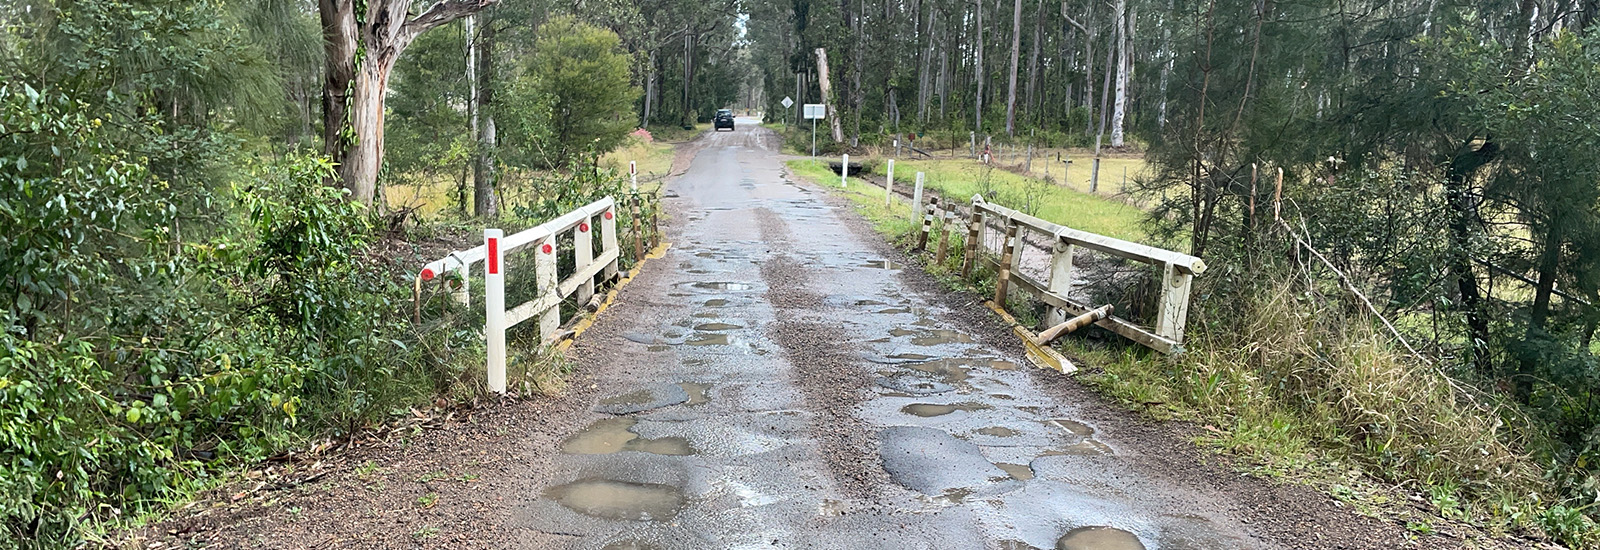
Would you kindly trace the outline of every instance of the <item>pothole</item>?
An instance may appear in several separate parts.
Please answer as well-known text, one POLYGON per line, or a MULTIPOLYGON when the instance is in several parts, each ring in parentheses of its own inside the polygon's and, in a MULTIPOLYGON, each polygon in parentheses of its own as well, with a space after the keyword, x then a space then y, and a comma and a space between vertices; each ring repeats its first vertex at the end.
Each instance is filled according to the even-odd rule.
POLYGON ((581 454, 588 455, 611 454, 623 451, 633 451, 672 456, 684 456, 696 454, 685 438, 672 437, 653 439, 646 439, 631 431, 637 421, 633 418, 623 417, 600 420, 566 440, 562 446, 562 452, 569 454, 581 454))
POLYGON ((952 359, 944 359, 935 361, 905 365, 915 370, 941 377, 944 382, 954 384, 969 379, 968 373, 970 369, 965 366, 963 361, 952 359))
POLYGON ((1145 547, 1136 535, 1124 530, 1103 526, 1089 526, 1073 529, 1059 539, 1056 546, 1057 550, 1145 550, 1145 547))
POLYGON ((712 299, 702 303, 706 307, 724 307, 729 304, 729 300, 725 299, 712 299))
POLYGON ((697 346, 727 345, 729 341, 727 334, 717 334, 699 333, 684 343, 688 346, 697 346))
POLYGON ((994 463, 997 467, 1004 471, 1013 478, 1018 480, 1025 481, 1033 479, 1035 476, 1030 466, 1026 465, 1003 463, 994 463))
POLYGON ((1010 428, 998 426, 991 426, 978 429, 976 433, 989 436, 998 437, 1015 437, 1019 432, 1010 428))
POLYGON ((716 322, 711 323, 705 323, 697 325, 693 329, 697 331, 712 332, 732 330, 745 328, 742 326, 728 323, 716 322))
POLYGON ((669 485, 625 482, 614 480, 589 478, 549 488, 544 491, 544 497, 555 501, 567 508, 585 515, 609 519, 636 521, 664 521, 672 519, 683 507, 684 499, 680 490, 669 485))
POLYGON ((901 412, 915 416, 927 418, 946 415, 956 411, 971 412, 993 408, 983 403, 965 402, 954 404, 941 404, 921 403, 911 404, 901 408, 901 412))
POLYGON ((933 346, 954 343, 969 343, 974 341, 971 336, 954 330, 942 329, 927 330, 922 335, 912 338, 911 344, 921 346, 933 346))
POLYGON ((872 260, 860 265, 862 267, 874 269, 897 270, 901 269, 903 266, 890 260, 884 259, 872 260))
POLYGON ((1013 362, 1002 360, 991 360, 989 363, 989 367, 996 370, 1011 371, 1018 369, 1018 365, 1013 362))
POLYGON ((907 375, 890 376, 880 377, 875 381, 879 386, 905 394, 923 396, 947 393, 955 389, 951 385, 917 376, 907 375))
POLYGON ((704 290, 709 290, 739 292, 750 291, 754 289, 754 285, 748 283, 734 282, 697 282, 687 284, 695 289, 704 290))
POLYGON ((1115 453, 1110 447, 1099 441, 1092 439, 1087 439, 1081 442, 1055 450, 1047 451, 1040 456, 1082 456, 1105 455, 1114 455, 1115 453))
POLYGON ((1052 419, 1044 422, 1048 426, 1054 426, 1062 428, 1075 435, 1087 437, 1092 435, 1096 432, 1093 428, 1083 423, 1067 419, 1052 419))
POLYGON ((708 391, 712 384, 684 382, 677 384, 685 390, 689 397, 688 401, 684 403, 687 406, 693 406, 703 404, 709 402, 708 391))

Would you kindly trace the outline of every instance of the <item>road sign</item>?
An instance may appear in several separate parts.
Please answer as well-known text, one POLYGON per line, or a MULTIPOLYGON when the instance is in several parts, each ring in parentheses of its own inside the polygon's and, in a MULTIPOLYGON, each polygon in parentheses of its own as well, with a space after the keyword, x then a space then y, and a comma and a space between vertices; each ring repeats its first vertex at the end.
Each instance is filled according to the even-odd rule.
POLYGON ((804 119, 823 119, 826 115, 825 105, 821 104, 806 104, 804 107, 804 119))
POLYGON ((794 105, 794 101, 789 97, 786 96, 781 102, 781 103, 785 109, 792 107, 794 105))

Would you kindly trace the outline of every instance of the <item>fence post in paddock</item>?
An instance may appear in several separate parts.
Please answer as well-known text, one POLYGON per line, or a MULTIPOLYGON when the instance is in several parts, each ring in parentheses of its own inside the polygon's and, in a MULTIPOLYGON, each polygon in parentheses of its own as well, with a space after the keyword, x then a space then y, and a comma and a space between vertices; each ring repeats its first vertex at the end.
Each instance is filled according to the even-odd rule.
POLYGON ((915 183, 912 203, 911 208, 911 220, 914 224, 918 219, 922 209, 922 199, 924 187, 924 176, 923 172, 917 172, 915 178, 915 183))
POLYGON ((938 207, 938 196, 930 196, 928 205, 923 218, 923 223, 916 248, 917 252, 926 250, 931 230, 931 225, 938 207))
POLYGON ((983 214, 978 207, 983 201, 980 195, 975 195, 972 200, 972 209, 969 224, 961 273, 962 279, 969 279, 973 269, 977 262, 977 252, 983 224, 983 214))
POLYGON ((944 210, 940 223, 940 233, 936 259, 936 265, 942 265, 946 262, 948 243, 953 229, 954 217, 954 208, 944 210))
MULTIPOLYGON (((1077 246, 1058 240, 1053 247, 1052 262, 1047 284, 1049 292, 1065 297, 1069 295, 1073 274, 1073 260, 1077 246)), ((1066 315, 1060 308, 1050 307, 1046 316, 1046 325, 1053 326, 1066 321, 1066 315)))
POLYGON ((539 338, 543 341, 548 341, 556 336, 561 324, 560 307, 559 301, 560 293, 557 288, 559 277, 557 272, 558 266, 557 255, 559 251, 556 231, 552 231, 536 247, 535 277, 537 293, 541 296, 556 296, 557 302, 538 316, 539 338))
POLYGON ((1092 170, 1090 180, 1090 193, 1094 193, 1097 192, 1098 186, 1098 178, 1100 169, 1101 161, 1099 157, 1093 158, 1092 170))
POLYGON ((1033 145, 1029 144, 1027 148, 1027 154, 1024 169, 1024 173, 1031 173, 1031 163, 1033 156, 1033 145))
MULTIPOLYGON (((615 218, 616 206, 613 202, 602 214, 601 228, 602 232, 602 252, 617 250, 618 246, 617 223, 615 218)), ((618 267, 620 263, 620 258, 613 258, 607 265, 603 273, 603 281, 614 281, 618 275, 618 267)))
POLYGON ((885 205, 887 206, 891 204, 893 193, 894 171, 894 159, 889 159, 887 162, 887 175, 885 187, 885 205))
POLYGON ((642 222, 641 217, 640 195, 635 191, 630 197, 630 204, 633 239, 633 257, 635 263, 642 261, 644 254, 644 236, 641 229, 642 222))
POLYGON ((998 272, 996 286, 996 291, 993 301, 998 309, 1005 310, 1007 293, 1017 240, 1018 226, 1014 220, 1006 219, 1006 237, 1003 245, 1003 252, 1001 260, 998 266, 998 272))
POLYGON ((1155 329, 1155 334, 1182 344, 1183 339, 1192 284, 1193 274, 1181 270, 1174 264, 1168 263, 1160 266, 1163 273, 1161 278, 1162 288, 1155 329))
MULTIPOLYGON (((593 218, 586 213, 573 232, 574 252, 574 273, 580 273, 593 262, 594 257, 593 250, 593 229, 592 225, 593 218)), ((593 297, 595 288, 593 276, 580 283, 576 291, 576 302, 580 308, 585 307, 593 297)))
POLYGON ((503 238, 503 231, 499 229, 485 229, 485 288, 486 306, 485 333, 487 341, 487 385, 492 392, 504 394, 506 390, 506 369, 505 319, 503 257, 500 243, 503 238))

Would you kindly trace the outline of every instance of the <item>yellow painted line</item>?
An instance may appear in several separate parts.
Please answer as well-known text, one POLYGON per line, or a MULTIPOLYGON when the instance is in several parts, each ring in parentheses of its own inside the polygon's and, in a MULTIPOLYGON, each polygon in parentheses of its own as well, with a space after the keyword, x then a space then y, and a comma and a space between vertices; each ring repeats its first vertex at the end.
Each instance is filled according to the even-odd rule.
POLYGON ((663 242, 651 251, 623 278, 609 291, 604 301, 599 305, 594 313, 580 320, 573 328, 573 336, 557 344, 557 349, 563 352, 567 351, 581 334, 591 326, 599 316, 609 308, 618 294, 624 287, 641 273, 644 266, 649 260, 661 258, 670 247, 671 243, 663 242))
POLYGON ((1015 335, 1024 343, 1027 358, 1038 367, 1051 369, 1067 374, 1075 373, 1077 368, 1070 360, 1053 349, 1036 343, 1036 337, 1033 332, 1024 327, 1011 315, 999 307, 992 301, 986 301, 985 305, 997 314, 1011 326, 1015 335))

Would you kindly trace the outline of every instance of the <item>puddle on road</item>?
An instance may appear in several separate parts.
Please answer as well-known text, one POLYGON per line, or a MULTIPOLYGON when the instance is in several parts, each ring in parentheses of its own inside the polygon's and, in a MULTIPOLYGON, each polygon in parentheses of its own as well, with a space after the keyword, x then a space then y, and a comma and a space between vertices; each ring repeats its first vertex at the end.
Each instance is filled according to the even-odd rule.
POLYGON ((866 299, 856 301, 853 305, 858 307, 887 305, 886 303, 876 300, 866 299))
POLYGON ((958 359, 942 359, 935 361, 904 365, 912 369, 941 377, 945 383, 954 384, 969 379, 968 371, 971 370, 965 366, 965 361, 958 359))
POLYGON ((999 426, 991 426, 978 429, 976 433, 984 435, 1003 438, 1016 436, 1019 432, 1013 429, 999 426))
POLYGON ((740 329, 744 328, 743 326, 727 323, 716 322, 712 323, 705 323, 694 326, 694 331, 713 332, 740 329))
POLYGON ((898 270, 902 268, 902 265, 886 259, 882 259, 880 260, 873 260, 860 265, 862 267, 875 269, 898 270))
POLYGON ((1095 431, 1092 427, 1077 421, 1066 419, 1052 419, 1044 422, 1048 426, 1053 426, 1062 428, 1072 434, 1086 437, 1094 435, 1095 431))
POLYGON ((696 454, 685 438, 671 437, 655 439, 646 439, 631 431, 637 419, 623 417, 600 420, 566 440, 562 446, 562 452, 569 454, 581 454, 588 455, 611 454, 623 451, 632 451, 671 456, 685 456, 696 454))
POLYGON ((946 393, 954 391, 954 387, 948 384, 912 375, 891 375, 877 378, 876 383, 881 387, 907 395, 924 396, 946 393))
POLYGON ((683 507, 684 499, 679 489, 668 485, 624 482, 615 480, 591 478, 549 488, 544 491, 544 496, 571 510, 590 516, 618 520, 643 521, 664 521, 672 519, 683 507))
POLYGON ((1018 369, 1018 365, 1013 362, 1002 360, 991 360, 988 365, 991 369, 1007 371, 1013 371, 1018 369))
POLYGON ((897 328, 890 331, 890 335, 894 337, 899 337, 918 334, 921 332, 918 330, 901 328, 897 328))
POLYGON ((684 404, 687 406, 693 406, 703 404, 709 401, 708 391, 712 384, 704 383, 696 383, 684 382, 677 384, 684 389, 689 396, 689 400, 684 404))
POLYGON ((711 319, 720 317, 720 315, 714 312, 697 312, 691 315, 695 318, 707 319, 711 319))
POLYGON ((754 285, 748 283, 732 282, 697 282, 688 284, 696 289, 707 290, 730 291, 738 292, 743 291, 749 291, 754 289, 754 285))
POLYGON ((1026 465, 1003 463, 994 463, 997 467, 1004 471, 1013 478, 1022 481, 1032 480, 1035 476, 1030 466, 1026 465))
POLYGON ((1127 531, 1110 527, 1100 526, 1079 527, 1070 531, 1057 541, 1057 550, 1145 550, 1146 548, 1135 535, 1127 531))
POLYGON ((969 343, 974 341, 971 336, 957 331, 944 329, 934 329, 914 338, 910 341, 913 345, 924 346, 933 346, 954 343, 969 343))
POLYGON ((635 540, 625 540, 610 543, 602 547, 601 550, 657 550, 659 547, 643 541, 635 540))
POLYGON ((915 353, 902 353, 888 356, 886 356, 890 359, 916 361, 921 361, 934 358, 933 356, 915 353))
POLYGON ((991 409, 992 407, 985 404, 969 402, 946 405, 942 404, 918 403, 905 406, 900 410, 904 413, 925 418, 946 415, 958 410, 965 412, 974 412, 978 410, 991 409))
POLYGON ((910 308, 900 307, 894 308, 888 308, 880 310, 875 313, 882 314, 905 314, 913 312, 910 308))
POLYGON ((694 346, 728 345, 729 341, 729 337, 725 334, 698 333, 684 344, 694 346))
POLYGON ((706 307, 726 307, 730 302, 726 299, 712 299, 702 303, 706 307))

